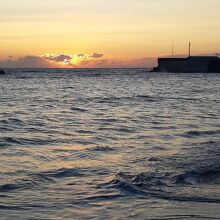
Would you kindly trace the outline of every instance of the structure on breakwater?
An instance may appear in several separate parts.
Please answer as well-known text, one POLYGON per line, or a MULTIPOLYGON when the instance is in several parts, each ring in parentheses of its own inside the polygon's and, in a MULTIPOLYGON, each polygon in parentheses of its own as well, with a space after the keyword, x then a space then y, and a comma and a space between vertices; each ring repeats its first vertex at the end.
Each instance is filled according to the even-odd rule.
POLYGON ((190 56, 186 58, 159 58, 158 61, 158 70, 164 72, 178 72, 176 73, 183 72, 199 72, 204 73, 215 72, 219 72, 220 74, 220 59, 216 56, 190 56))
POLYGON ((172 72, 179 73, 181 72, 186 73, 190 72, 191 73, 207 73, 216 72, 220 73, 220 58, 217 56, 191 56, 191 52, 190 43, 189 44, 189 56, 185 58, 158 58, 158 66, 154 68, 153 69, 154 72, 172 72))
POLYGON ((5 71, 0 69, 0 75, 3 75, 7 73, 5 71))

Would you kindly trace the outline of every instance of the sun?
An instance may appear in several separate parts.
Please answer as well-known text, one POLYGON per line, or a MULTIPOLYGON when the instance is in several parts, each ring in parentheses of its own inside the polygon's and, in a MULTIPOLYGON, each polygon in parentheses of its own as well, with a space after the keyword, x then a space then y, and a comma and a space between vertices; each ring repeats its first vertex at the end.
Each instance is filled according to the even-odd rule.
POLYGON ((80 58, 76 55, 74 55, 71 61, 72 64, 76 65, 80 62, 80 58))
POLYGON ((63 61, 64 66, 65 65, 71 64, 70 63, 70 61, 66 59, 63 61))

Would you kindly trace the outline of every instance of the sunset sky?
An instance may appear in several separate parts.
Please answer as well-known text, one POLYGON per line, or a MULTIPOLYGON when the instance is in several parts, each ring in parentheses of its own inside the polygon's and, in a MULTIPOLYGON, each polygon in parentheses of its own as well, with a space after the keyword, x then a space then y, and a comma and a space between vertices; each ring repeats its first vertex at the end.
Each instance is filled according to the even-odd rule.
POLYGON ((188 47, 188 40, 192 41, 192 54, 215 54, 220 52, 220 0, 0 0, 0 67, 140 67, 153 66, 157 56, 167 56, 171 54, 172 38, 174 42, 174 54, 179 55, 187 55, 188 47))

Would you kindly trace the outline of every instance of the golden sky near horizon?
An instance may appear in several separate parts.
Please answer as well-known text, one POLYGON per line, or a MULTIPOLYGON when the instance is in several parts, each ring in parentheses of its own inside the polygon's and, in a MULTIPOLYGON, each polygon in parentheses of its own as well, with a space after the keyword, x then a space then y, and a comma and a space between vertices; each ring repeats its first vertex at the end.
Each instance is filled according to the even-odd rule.
POLYGON ((139 65, 144 64, 144 60, 149 58, 149 64, 151 61, 150 57, 165 56, 171 53, 172 38, 174 41, 174 53, 180 55, 187 54, 188 48, 188 41, 192 41, 192 52, 195 54, 213 54, 220 51, 220 0, 77 0, 0 0, 0 28, 1 32, 0 39, 0 65, 4 65, 4 62, 17 62, 17 57, 21 59, 28 55, 41 57, 45 55, 52 57, 44 60, 58 63, 60 55, 70 55, 71 59, 65 59, 61 66, 71 64, 76 65, 82 61, 81 66, 96 66, 103 65, 104 61, 109 60, 108 65, 113 66, 139 65), (93 56, 93 53, 98 54, 102 54, 104 56, 93 56), (83 53, 85 56, 78 56, 77 53, 83 53))

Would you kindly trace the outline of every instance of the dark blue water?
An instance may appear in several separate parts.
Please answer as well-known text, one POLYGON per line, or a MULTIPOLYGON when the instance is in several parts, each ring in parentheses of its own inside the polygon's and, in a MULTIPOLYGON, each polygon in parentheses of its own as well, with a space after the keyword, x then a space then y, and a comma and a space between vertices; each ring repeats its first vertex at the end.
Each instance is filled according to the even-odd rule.
POLYGON ((220 74, 181 74, 149 73, 144 69, 60 70, 51 69, 27 70, 8 70, 8 74, 0 77, 0 219, 162 219, 220 219, 220 74))

